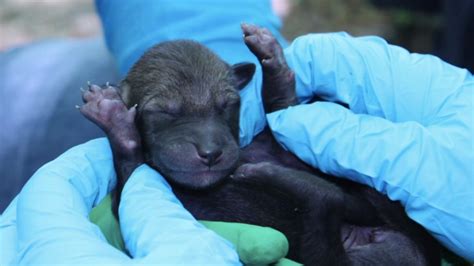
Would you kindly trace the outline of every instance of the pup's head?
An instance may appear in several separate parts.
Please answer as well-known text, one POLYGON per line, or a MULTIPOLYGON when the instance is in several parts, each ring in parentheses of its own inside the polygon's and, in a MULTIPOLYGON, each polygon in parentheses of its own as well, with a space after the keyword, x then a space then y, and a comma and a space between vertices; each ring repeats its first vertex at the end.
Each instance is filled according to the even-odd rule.
POLYGON ((148 164, 155 168, 171 182, 193 189, 201 189, 213 186, 227 176, 235 169, 239 154, 238 140, 240 99, 239 92, 251 79, 255 71, 255 64, 245 63, 230 66, 205 47, 193 41, 173 41, 159 44, 143 55, 130 71, 121 85, 122 97, 129 107, 138 103, 137 125, 142 138, 145 156, 148 164))

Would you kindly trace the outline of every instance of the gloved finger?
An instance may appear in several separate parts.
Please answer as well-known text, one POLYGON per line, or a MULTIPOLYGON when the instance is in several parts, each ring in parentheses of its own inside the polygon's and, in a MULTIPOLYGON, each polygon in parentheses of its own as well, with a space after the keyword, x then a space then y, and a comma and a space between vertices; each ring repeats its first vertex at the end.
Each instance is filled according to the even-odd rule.
POLYGON ((119 210, 120 224, 125 244, 132 257, 139 259, 144 263, 148 263, 160 261, 169 264, 186 264, 207 265, 211 264, 222 265, 240 265, 239 259, 235 250, 231 244, 203 226, 185 209, 172 192, 170 187, 161 175, 146 165, 142 165, 135 170, 125 185, 122 194, 119 210))
POLYGON ((435 237, 456 253, 470 260, 474 260, 474 238, 470 235, 465 234, 466 230, 474 231, 474 196, 472 189, 474 182, 471 169, 474 155, 463 147, 468 143, 472 143, 472 125, 455 121, 444 129, 440 128, 427 128, 416 122, 395 123, 379 117, 355 114, 342 106, 328 102, 317 102, 312 104, 296 106, 267 115, 267 120, 277 141, 304 161, 320 169, 324 172, 343 177, 368 185, 387 195, 393 200, 399 200, 404 206, 409 216, 422 225, 435 237))

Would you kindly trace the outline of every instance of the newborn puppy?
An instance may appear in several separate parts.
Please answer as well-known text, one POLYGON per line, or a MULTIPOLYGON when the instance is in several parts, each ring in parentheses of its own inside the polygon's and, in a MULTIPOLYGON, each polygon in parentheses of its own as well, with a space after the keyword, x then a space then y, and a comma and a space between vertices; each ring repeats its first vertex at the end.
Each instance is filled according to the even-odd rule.
MULTIPOLYGON (((122 187, 133 170, 144 162, 156 169, 168 180, 180 201, 197 219, 239 222, 272 227, 284 233, 290 242, 289 258, 310 265, 368 264, 375 265, 418 265, 439 264, 436 242, 419 226, 408 218, 399 204, 392 202, 372 189, 347 181, 331 179, 302 163, 276 143, 268 131, 263 132, 245 149, 239 150, 238 139, 240 98, 239 91, 251 80, 256 66, 248 62, 230 66, 205 47, 196 42, 182 40, 162 43, 153 47, 139 59, 118 88, 108 85, 101 88, 92 84, 83 95, 85 105, 80 108, 81 112, 105 131, 111 143, 118 180, 113 209, 116 215, 122 187)), ((260 61, 263 72, 262 96, 266 112, 272 112, 296 104, 294 74, 287 66, 281 48, 268 30, 243 24, 244 42, 260 61)))

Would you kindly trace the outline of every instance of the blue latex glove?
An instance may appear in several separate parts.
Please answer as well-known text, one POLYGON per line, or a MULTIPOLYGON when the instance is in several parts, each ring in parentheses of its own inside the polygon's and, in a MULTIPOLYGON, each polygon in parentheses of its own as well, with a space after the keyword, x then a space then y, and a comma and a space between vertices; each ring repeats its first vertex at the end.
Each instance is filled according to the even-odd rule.
POLYGON ((279 142, 306 162, 327 173, 348 178, 370 186, 387 195, 393 200, 400 200, 410 217, 422 225, 448 248, 472 262, 474 258, 474 142, 474 78, 468 71, 450 65, 433 56, 412 54, 399 47, 389 45, 382 39, 374 37, 354 38, 342 33, 309 35, 297 39, 285 52, 290 67, 296 72, 297 84, 297 94, 303 103, 316 95, 330 101, 338 101, 349 105, 350 110, 332 102, 319 102, 296 106, 267 115, 268 123, 279 142))
POLYGON ((73 148, 38 170, 0 218, 0 238, 1 248, 0 265, 33 265, 58 263, 63 264, 94 265, 128 265, 156 263, 170 264, 225 265, 240 265, 239 258, 230 243, 220 238, 213 232, 206 229, 191 216, 176 199, 166 181, 155 171, 145 165, 138 167, 133 173, 124 188, 119 212, 125 244, 134 259, 128 257, 108 244, 97 226, 89 222, 88 215, 92 208, 114 187, 116 180, 110 147, 106 139, 97 139, 73 148))
POLYGON ((152 1, 146 0, 122 1, 118 4, 116 0, 96 0, 97 9, 103 25, 107 45, 117 61, 122 75, 126 74, 130 68, 144 52, 152 46, 164 41, 180 39, 193 39, 203 44, 215 52, 224 60, 230 64, 246 61, 256 63, 257 69, 253 79, 241 92, 242 101, 240 124, 240 141, 241 147, 249 144, 254 136, 263 130, 266 124, 261 97, 261 90, 262 78, 261 69, 257 59, 248 49, 243 41, 240 23, 245 22, 254 24, 268 28, 282 45, 285 46, 285 42, 279 31, 281 24, 280 20, 273 14, 270 0, 210 0, 194 1, 156 0, 152 1))

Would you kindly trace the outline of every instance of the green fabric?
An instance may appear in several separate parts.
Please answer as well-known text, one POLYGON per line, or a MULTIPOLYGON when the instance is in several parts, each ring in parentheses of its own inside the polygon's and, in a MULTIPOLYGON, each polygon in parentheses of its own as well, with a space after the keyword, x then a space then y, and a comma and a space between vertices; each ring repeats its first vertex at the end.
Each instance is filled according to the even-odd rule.
MULTIPOLYGON (((205 221, 199 221, 205 226, 234 244, 241 260, 246 265, 266 265, 274 263, 278 266, 295 266, 300 264, 284 258, 289 250, 288 242, 285 236, 280 232, 268 227, 262 227, 248 224, 205 221)), ((109 195, 98 205, 90 212, 89 219, 99 227, 107 240, 110 244, 120 250, 125 252, 125 246, 120 231, 120 227, 111 210, 111 197, 109 195)))
POLYGON ((445 248, 442 248, 441 254, 442 258, 441 266, 468 266, 473 265, 462 258, 453 253, 445 248))
POLYGON ((111 208, 112 200, 110 195, 107 195, 100 203, 100 204, 93 208, 89 216, 90 221, 98 226, 107 240, 109 244, 122 251, 125 251, 125 246, 122 237, 119 224, 112 212, 111 208))

